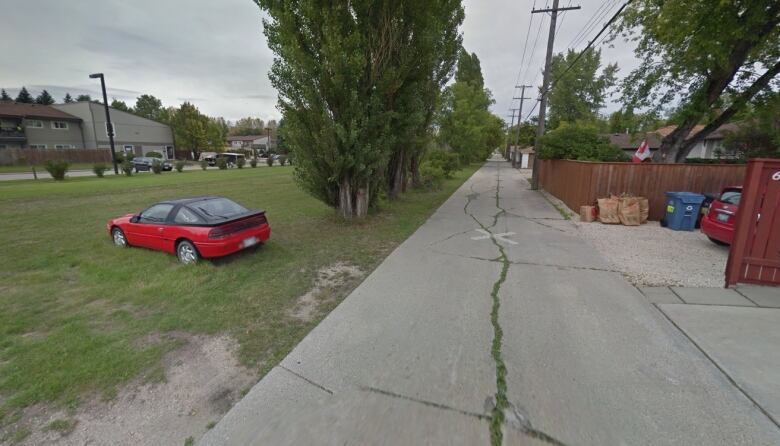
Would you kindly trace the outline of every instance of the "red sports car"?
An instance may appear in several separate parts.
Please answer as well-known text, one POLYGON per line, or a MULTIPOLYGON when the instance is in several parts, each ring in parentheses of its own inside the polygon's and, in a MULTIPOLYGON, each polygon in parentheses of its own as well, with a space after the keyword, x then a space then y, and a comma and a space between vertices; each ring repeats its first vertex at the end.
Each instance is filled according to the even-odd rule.
POLYGON ((110 220, 106 225, 115 245, 122 247, 136 246, 165 251, 176 255, 181 262, 187 264, 197 262, 199 258, 213 258, 225 256, 266 241, 270 235, 270 228, 263 210, 249 210, 231 200, 221 197, 207 196, 167 201, 155 204, 138 214, 130 214, 110 220))
POLYGON ((719 197, 711 203, 708 213, 702 217, 701 224, 701 232, 706 235, 716 244, 729 245, 732 243, 737 212, 742 193, 742 186, 725 187, 719 197))

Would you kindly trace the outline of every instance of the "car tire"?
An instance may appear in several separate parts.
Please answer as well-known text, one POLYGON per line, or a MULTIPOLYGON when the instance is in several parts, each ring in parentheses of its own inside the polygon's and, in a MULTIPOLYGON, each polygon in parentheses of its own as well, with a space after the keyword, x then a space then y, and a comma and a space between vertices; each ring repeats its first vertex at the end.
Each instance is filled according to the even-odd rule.
POLYGON ((113 242, 115 246, 125 248, 130 246, 125 235, 123 231, 119 227, 114 227, 111 232, 113 242))
POLYGON ((176 253, 178 258, 181 263, 186 264, 192 264, 197 263, 200 257, 198 252, 196 248, 193 243, 187 240, 182 240, 177 246, 176 253))
POLYGON ((708 236, 709 240, 718 245, 723 246, 729 246, 729 244, 725 242, 718 240, 712 237, 708 236))

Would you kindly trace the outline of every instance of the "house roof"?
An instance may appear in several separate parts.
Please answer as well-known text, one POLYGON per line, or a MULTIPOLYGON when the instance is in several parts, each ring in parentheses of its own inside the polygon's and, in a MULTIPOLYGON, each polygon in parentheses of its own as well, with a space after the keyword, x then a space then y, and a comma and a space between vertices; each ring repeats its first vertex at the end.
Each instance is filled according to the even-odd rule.
POLYGON ((535 151, 533 147, 529 146, 530 147, 524 147, 519 149, 520 153, 523 154, 535 154, 535 151))
POLYGON ((608 134, 607 136, 609 139, 610 143, 622 149, 637 149, 643 140, 647 139, 650 149, 654 150, 660 147, 661 137, 656 133, 635 134, 625 133, 608 134))
POLYGON ((56 119, 75 121, 81 122, 82 119, 47 105, 10 102, 0 102, 0 116, 8 117, 23 118, 56 119))
POLYGON ((263 138, 267 138, 266 137, 265 135, 244 135, 242 136, 231 136, 227 137, 227 141, 229 142, 236 141, 252 141, 263 138))
MULTIPOLYGON (((726 135, 726 133, 735 132, 739 129, 739 125, 732 123, 728 123, 721 126, 717 129, 709 134, 703 139, 708 140, 723 139, 726 135)), ((670 134, 678 127, 674 125, 670 125, 658 129, 653 132, 656 133, 662 138, 670 134)), ((686 139, 690 139, 694 135, 704 129, 705 125, 696 125, 690 132, 686 139)))

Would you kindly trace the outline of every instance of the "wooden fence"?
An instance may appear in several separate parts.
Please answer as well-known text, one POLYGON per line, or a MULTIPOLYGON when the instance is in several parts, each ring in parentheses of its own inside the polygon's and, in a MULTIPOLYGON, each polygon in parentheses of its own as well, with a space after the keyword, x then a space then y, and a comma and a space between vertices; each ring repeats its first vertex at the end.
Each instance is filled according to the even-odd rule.
POLYGON ((742 185, 746 169, 745 165, 701 164, 610 163, 563 160, 539 160, 539 178, 541 187, 562 201, 575 212, 579 212, 579 206, 595 204, 597 198, 603 198, 613 194, 627 193, 648 198, 650 207, 649 220, 660 220, 665 215, 665 191, 686 191, 700 193, 719 193, 724 186, 742 185))
POLYGON ((48 161, 54 161, 58 160, 67 161, 71 163, 112 163, 110 150, 106 149, 36 149, 26 148, 22 149, 10 148, 5 149, 0 149, 0 165, 39 165, 48 161))

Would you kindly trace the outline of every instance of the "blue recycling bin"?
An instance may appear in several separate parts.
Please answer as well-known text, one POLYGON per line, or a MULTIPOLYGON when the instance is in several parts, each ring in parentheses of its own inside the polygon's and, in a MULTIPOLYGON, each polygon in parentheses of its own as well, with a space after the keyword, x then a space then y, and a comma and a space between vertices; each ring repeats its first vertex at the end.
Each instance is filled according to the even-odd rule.
POLYGON ((693 231, 695 227, 700 211, 700 208, 705 198, 704 195, 688 192, 666 192, 666 207, 665 222, 667 227, 673 230, 682 231, 693 231))

